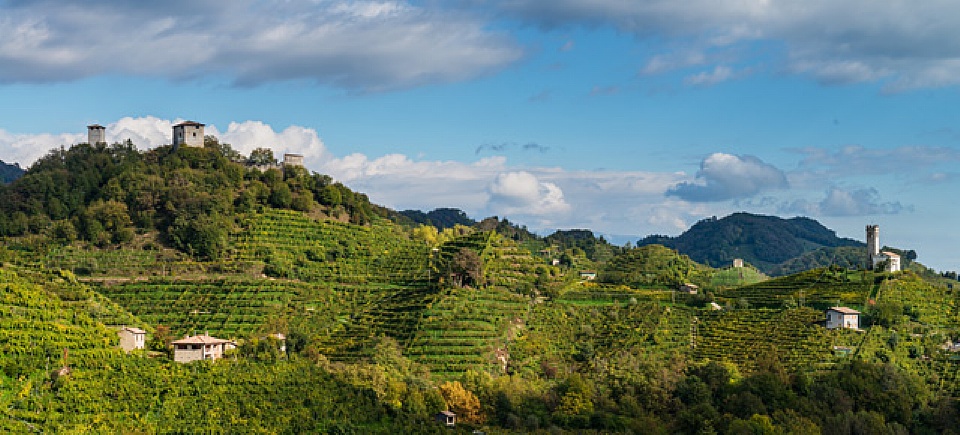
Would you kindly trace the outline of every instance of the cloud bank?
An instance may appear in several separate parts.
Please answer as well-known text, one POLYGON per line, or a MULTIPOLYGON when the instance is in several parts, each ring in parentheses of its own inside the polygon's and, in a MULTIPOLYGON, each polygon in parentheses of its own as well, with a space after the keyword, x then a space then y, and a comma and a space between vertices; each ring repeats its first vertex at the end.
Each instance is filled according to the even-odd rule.
POLYGON ((31 83, 74 80, 92 76, 116 74, 159 77, 181 80, 204 76, 223 77, 238 85, 254 85, 277 81, 300 80, 330 85, 356 92, 373 92, 470 79, 499 69, 521 58, 523 52, 506 33, 490 30, 485 21, 464 12, 419 5, 405 1, 357 1, 319 0, 301 3, 276 0, 237 0, 226 3, 210 0, 179 0, 159 3, 103 0, 75 3, 51 1, 0 3, 0 82, 24 82, 31 83))
POLYGON ((640 71, 647 74, 680 69, 700 68, 698 72, 688 78, 688 84, 701 85, 716 83, 732 76, 719 59, 775 72, 805 75, 827 84, 880 82, 890 91, 959 85, 960 78, 960 28, 954 18, 960 16, 960 3, 947 1, 924 2, 921 8, 910 2, 895 0, 889 1, 853 0, 846 1, 812 0, 800 2, 771 1, 707 0, 676 1, 670 0, 495 0, 487 2, 506 16, 547 29, 577 26, 590 27, 611 27, 639 38, 672 41, 671 51, 656 53, 640 71))

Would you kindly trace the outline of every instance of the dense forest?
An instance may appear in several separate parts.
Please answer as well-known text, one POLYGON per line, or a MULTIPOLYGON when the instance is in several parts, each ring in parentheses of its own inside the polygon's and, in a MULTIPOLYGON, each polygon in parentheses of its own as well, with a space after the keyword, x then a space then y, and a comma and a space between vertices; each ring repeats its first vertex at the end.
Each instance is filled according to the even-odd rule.
MULTIPOLYGON (((302 167, 281 167, 265 147, 245 157, 210 136, 203 148, 137 150, 134 144, 78 145, 53 151, 0 191, 0 428, 7 433, 469 433, 604 433, 849 434, 958 433, 960 410, 960 296, 951 280, 911 260, 903 272, 885 273, 862 269, 861 248, 809 219, 780 219, 743 214, 699 223, 688 232, 725 247, 750 243, 751 251, 726 251, 748 261, 735 268, 729 258, 701 265, 693 254, 669 245, 681 239, 649 238, 638 246, 614 246, 587 230, 561 230, 543 238, 502 217, 473 220, 457 209, 402 214, 370 203, 365 195, 302 167), (173 340, 198 333, 229 339, 237 345, 217 361, 174 362, 173 340), (826 329, 825 308, 845 306, 860 312, 858 328, 826 329), (126 353, 119 348, 118 329, 134 325, 148 333, 147 348, 126 353), (449 429, 435 419, 440 410, 456 414, 456 426, 449 429), (801 239, 808 251, 771 252, 801 239), (762 271, 780 264, 775 279, 762 271)), ((917 254, 900 250, 909 261, 917 254)))
POLYGON ((715 267, 720 267, 730 264, 734 258, 743 259, 767 274, 778 275, 783 271, 796 270, 783 264, 812 251, 823 248, 854 247, 864 247, 864 243, 845 238, 838 238, 835 233, 814 220, 801 217, 786 219, 773 216, 764 216, 747 213, 735 213, 719 219, 715 217, 702 220, 677 237, 652 235, 637 242, 638 246, 656 244, 676 249, 698 262, 715 267))

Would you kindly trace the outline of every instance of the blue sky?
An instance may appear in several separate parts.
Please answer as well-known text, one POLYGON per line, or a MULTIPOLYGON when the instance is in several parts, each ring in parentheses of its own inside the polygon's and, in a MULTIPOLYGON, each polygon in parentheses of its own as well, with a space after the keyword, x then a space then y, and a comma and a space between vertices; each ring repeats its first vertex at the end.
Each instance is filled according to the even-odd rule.
POLYGON ((946 1, 912 2, 901 1, 647 0, 271 1, 69 2, 0 0, 0 160, 28 165, 51 148, 85 141, 85 125, 103 123, 109 140, 132 139, 142 149, 169 143, 171 124, 187 119, 206 123, 210 132, 244 153, 260 146, 304 154, 310 169, 331 175, 392 209, 458 207, 477 218, 498 214, 545 234, 559 228, 589 228, 623 241, 654 233, 676 235, 700 219, 738 211, 815 218, 844 236, 863 240, 865 224, 881 225, 881 243, 918 251, 920 261, 939 270, 958 270, 960 235, 952 232, 960 157, 960 4, 946 1))

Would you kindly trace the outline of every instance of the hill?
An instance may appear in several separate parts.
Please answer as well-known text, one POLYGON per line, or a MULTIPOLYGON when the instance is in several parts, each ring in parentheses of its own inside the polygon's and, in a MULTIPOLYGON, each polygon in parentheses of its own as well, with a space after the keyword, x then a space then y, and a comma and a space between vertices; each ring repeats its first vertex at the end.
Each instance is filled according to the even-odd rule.
POLYGON ((777 268, 781 264, 811 251, 823 248, 852 247, 864 247, 863 243, 847 238, 838 238, 835 233, 811 218, 797 217, 789 219, 745 213, 736 213, 720 219, 712 218, 701 220, 679 236, 673 237, 653 235, 638 241, 638 246, 659 244, 675 249, 696 261, 714 267, 728 266, 735 258, 740 258, 753 265, 766 274, 774 275, 784 268, 777 268))
POLYGON ((17 179, 23 175, 25 171, 17 164, 9 164, 4 162, 0 159, 0 184, 6 184, 11 182, 17 179))

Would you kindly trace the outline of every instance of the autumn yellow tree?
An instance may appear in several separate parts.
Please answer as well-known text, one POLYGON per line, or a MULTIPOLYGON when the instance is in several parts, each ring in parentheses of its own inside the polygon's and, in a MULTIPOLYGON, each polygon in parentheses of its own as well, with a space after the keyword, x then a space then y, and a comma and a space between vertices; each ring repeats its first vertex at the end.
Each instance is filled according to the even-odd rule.
POLYGON ((470 391, 464 388, 459 381, 442 383, 438 388, 449 410, 457 414, 458 420, 465 423, 482 424, 485 420, 485 416, 481 414, 481 408, 479 399, 470 391))

